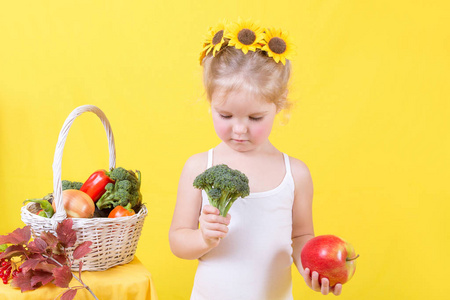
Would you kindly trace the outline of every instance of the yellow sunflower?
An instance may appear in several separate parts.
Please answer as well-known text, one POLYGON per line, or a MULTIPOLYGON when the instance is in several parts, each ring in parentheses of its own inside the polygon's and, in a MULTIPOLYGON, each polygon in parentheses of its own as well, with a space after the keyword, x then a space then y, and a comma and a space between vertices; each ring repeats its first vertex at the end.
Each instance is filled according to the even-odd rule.
POLYGON ((220 50, 225 41, 224 36, 225 35, 226 21, 224 21, 219 23, 216 27, 210 27, 208 35, 203 46, 204 46, 202 51, 200 55, 200 63, 202 63, 204 57, 209 54, 209 52, 213 51, 213 56, 215 56, 216 52, 220 50))
POLYGON ((280 61, 285 65, 286 59, 290 59, 293 51, 293 46, 288 35, 280 29, 266 29, 264 41, 264 46, 263 44, 262 50, 267 52, 268 56, 273 58, 277 63, 280 61))
POLYGON ((257 23, 249 20, 243 21, 239 19, 237 23, 230 24, 226 38, 230 38, 229 45, 241 50, 246 54, 249 50, 256 51, 256 49, 261 48, 260 44, 264 38, 264 28, 260 27, 257 23))

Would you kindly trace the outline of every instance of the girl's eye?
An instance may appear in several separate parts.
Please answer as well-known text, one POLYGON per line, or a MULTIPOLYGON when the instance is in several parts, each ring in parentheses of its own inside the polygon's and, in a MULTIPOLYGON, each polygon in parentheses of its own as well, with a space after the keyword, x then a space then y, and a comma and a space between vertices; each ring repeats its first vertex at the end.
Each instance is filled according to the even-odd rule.
POLYGON ((263 119, 263 117, 250 117, 248 118, 252 121, 259 121, 263 119))
POLYGON ((230 119, 231 117, 231 115, 227 115, 219 114, 221 118, 226 119, 230 119))

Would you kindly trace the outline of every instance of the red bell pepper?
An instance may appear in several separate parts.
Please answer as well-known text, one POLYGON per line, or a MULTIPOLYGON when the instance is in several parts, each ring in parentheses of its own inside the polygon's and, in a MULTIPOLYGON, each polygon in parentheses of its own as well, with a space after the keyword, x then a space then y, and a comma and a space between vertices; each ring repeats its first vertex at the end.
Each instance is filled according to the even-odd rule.
POLYGON ((84 192, 90 196, 94 202, 94 203, 106 192, 105 187, 108 183, 114 183, 115 181, 110 178, 105 170, 99 170, 95 172, 94 172, 84 183, 80 189, 80 190, 84 192))
POLYGON ((119 205, 114 208, 110 213, 108 217, 109 218, 115 218, 120 217, 131 216, 135 214, 134 210, 131 207, 131 203, 129 203, 124 207, 119 205))

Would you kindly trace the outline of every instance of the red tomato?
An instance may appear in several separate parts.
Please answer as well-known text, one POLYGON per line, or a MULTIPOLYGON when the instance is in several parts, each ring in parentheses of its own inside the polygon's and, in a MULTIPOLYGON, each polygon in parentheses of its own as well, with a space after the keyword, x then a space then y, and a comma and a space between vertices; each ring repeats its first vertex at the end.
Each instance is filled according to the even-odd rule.
POLYGON ((133 209, 129 208, 130 204, 129 203, 126 207, 120 206, 121 205, 115 207, 110 213, 108 217, 109 218, 113 218, 131 216, 135 214, 135 213, 133 209))

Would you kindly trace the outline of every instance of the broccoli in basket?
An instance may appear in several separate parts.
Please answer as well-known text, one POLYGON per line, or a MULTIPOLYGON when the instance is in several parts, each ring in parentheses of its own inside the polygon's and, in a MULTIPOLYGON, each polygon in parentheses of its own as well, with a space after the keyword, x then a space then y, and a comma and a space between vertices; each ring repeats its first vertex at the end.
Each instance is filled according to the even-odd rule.
POLYGON ((73 189, 80 190, 80 189, 83 184, 82 182, 72 181, 74 182, 67 180, 62 180, 62 189, 63 191, 67 189, 73 189))
POLYGON ((114 169, 109 173, 109 177, 115 181, 115 183, 108 183, 105 187, 106 191, 96 203, 98 209, 112 208, 120 205, 124 207, 130 202, 133 209, 142 203, 142 196, 140 192, 141 179, 141 175, 140 171, 133 172, 120 167, 114 169))
POLYGON ((249 195, 249 190, 248 179, 246 175, 237 170, 233 170, 223 163, 209 168, 195 178, 193 184, 195 188, 205 190, 211 205, 219 209, 221 215, 225 217, 235 200, 240 197, 244 198, 249 195))

